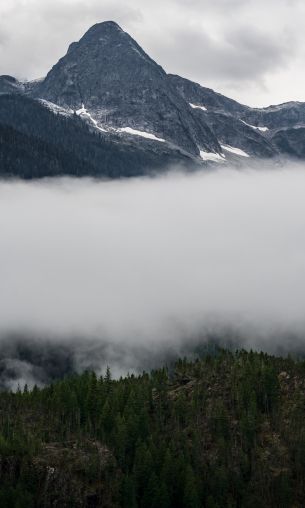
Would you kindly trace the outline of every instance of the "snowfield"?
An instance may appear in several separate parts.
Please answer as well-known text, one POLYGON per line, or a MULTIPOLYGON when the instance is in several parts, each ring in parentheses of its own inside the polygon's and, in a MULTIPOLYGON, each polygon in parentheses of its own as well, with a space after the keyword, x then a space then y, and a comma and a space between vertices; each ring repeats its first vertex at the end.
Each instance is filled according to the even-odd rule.
POLYGON ((202 150, 200 150, 200 155, 201 159, 205 161, 224 162, 225 156, 212 152, 206 152, 202 150))
POLYGON ((130 127, 124 127, 117 130, 120 132, 138 136, 157 141, 161 142, 165 142, 165 139, 161 138, 158 137, 151 133, 146 132, 137 130, 130 127))
POLYGON ((39 102, 51 111, 56 114, 59 114, 65 116, 71 116, 73 113, 74 112, 70 109, 66 109, 46 100, 42 99, 39 99, 39 102))
POLYGON ((237 148, 227 145, 221 145, 221 147, 222 149, 239 156, 245 157, 249 158, 251 156, 245 152, 241 149, 237 148))

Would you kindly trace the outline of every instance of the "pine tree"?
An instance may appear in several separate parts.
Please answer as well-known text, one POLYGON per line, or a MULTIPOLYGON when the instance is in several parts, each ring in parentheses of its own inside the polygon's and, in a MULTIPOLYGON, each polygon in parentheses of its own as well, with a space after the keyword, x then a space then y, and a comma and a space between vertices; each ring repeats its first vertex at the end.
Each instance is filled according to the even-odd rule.
POLYGON ((185 473, 184 488, 183 508, 200 508, 200 503, 196 478, 192 469, 190 465, 187 465, 185 473))

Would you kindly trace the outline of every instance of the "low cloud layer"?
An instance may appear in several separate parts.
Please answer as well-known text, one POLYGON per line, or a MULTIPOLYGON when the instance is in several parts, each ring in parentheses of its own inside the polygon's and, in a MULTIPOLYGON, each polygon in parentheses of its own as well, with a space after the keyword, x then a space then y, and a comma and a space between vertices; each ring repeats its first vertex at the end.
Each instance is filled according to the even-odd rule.
POLYGON ((92 366, 98 370, 111 363, 117 373, 128 370, 148 366, 149 359, 179 352, 197 342, 204 342, 209 337, 226 335, 238 339, 238 343, 247 347, 261 347, 266 350, 305 348, 305 167, 291 166, 283 169, 231 170, 227 169, 190 175, 170 174, 160 178, 105 182, 69 179, 35 182, 0 182, 0 356, 0 375, 7 376, 19 370, 21 378, 45 380, 58 374, 56 368, 65 371, 92 366), (47 374, 39 371, 45 363, 47 374))

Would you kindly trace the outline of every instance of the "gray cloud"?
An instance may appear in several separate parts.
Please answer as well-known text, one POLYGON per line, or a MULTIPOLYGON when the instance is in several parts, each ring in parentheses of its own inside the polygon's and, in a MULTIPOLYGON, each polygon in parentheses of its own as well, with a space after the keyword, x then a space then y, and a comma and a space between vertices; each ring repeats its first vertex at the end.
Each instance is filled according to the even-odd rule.
POLYGON ((43 76, 65 52, 70 42, 78 40, 87 28, 96 22, 113 19, 120 23, 166 70, 186 76, 251 105, 263 105, 290 100, 304 100, 304 62, 305 33, 304 29, 305 5, 302 0, 207 0, 170 0, 166 2, 156 0, 153 4, 147 0, 134 0, 131 4, 121 0, 89 0, 85 3, 81 0, 26 0, 2 0, 0 7, 0 34, 5 36, 0 49, 0 73, 32 78, 43 76))
POLYGON ((183 349, 212 335, 221 336, 229 332, 243 345, 271 350, 281 347, 295 349, 305 346, 305 243, 304 239, 305 217, 305 168, 292 166, 279 170, 251 170, 243 172, 228 170, 186 176, 179 174, 153 179, 136 179, 128 181, 100 182, 85 180, 43 181, 39 183, 5 182, 0 183, 0 220, 1 242, 0 265, 0 349, 5 372, 15 366, 21 369, 21 380, 28 374, 43 381, 47 375, 41 371, 41 363, 47 363, 52 376, 54 362, 52 355, 61 359, 65 370, 93 365, 98 370, 110 362, 118 372, 148 365, 151 360, 183 349), (18 344, 18 355, 14 350, 13 344, 18 344), (33 362, 35 373, 28 368, 33 362))
MULTIPOLYGON (((165 59, 171 62, 171 69, 178 69, 181 60, 185 62, 184 67, 184 75, 195 81, 204 82, 209 76, 213 75, 215 79, 230 83, 236 81, 239 87, 248 85, 257 79, 257 86, 263 86, 265 74, 271 70, 281 69, 292 56, 293 52, 291 41, 284 38, 280 42, 276 42, 258 29, 251 27, 246 29, 232 30, 223 34, 222 40, 215 40, 197 27, 190 30, 181 30, 176 33, 171 42, 163 50, 163 55, 165 59)), ((162 41, 160 41, 160 54, 161 52, 162 41)))

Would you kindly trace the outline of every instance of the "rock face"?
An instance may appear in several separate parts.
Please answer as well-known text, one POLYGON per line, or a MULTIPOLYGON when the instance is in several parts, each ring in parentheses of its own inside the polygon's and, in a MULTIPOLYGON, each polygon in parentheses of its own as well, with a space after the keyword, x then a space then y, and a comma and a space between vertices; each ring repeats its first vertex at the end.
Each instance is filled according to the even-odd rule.
POLYGON ((34 91, 35 96, 74 110, 80 110, 84 107, 102 128, 128 128, 153 134, 160 139, 164 139, 194 155, 199 155, 199 149, 220 152, 220 148, 216 138, 205 123, 197 119, 191 108, 171 86, 165 71, 150 58, 133 39, 114 22, 105 22, 92 26, 79 42, 71 44, 67 53, 53 68, 42 83, 34 91))
MULTIPOLYGON (((10 76, 0 76, 0 95, 10 97, 20 95, 33 100, 42 108, 46 108, 58 117, 68 117, 76 123, 82 120, 94 137, 97 133, 104 144, 92 152, 106 151, 104 157, 87 155, 96 143, 87 132, 82 148, 95 169, 88 168, 88 174, 112 176, 130 176, 174 164, 215 164, 234 161, 244 163, 245 157, 275 159, 290 157, 305 159, 305 103, 295 102, 264 108, 250 108, 207 88, 176 75, 168 75, 155 61, 151 59, 135 41, 114 22, 110 21, 93 25, 79 41, 71 44, 66 55, 53 67, 44 79, 22 83, 10 76), (122 161, 126 155, 126 170, 122 169, 122 161), (114 171, 110 171, 109 150, 114 171)), ((0 118, 0 124, 14 128, 18 134, 21 129, 23 135, 32 134, 32 122, 44 118, 44 113, 36 108, 21 123, 17 121, 19 111, 14 101, 6 101, 6 106, 12 105, 0 118)), ((56 152, 56 143, 52 133, 38 129, 34 137, 52 145, 48 155, 56 152)), ((71 155, 79 159, 78 138, 79 132, 77 128, 76 141, 68 142, 69 135, 65 135, 62 144, 77 151, 71 155)), ((64 167, 65 160, 56 162, 57 167, 64 167)), ((10 172, 11 162, 7 162, 6 174, 10 172)), ((21 107, 28 110, 29 103, 24 102, 21 107)), ((22 166, 22 160, 19 156, 15 162, 22 166)), ((4 155, 4 160, 11 161, 11 157, 4 155)), ((22 140, 30 147, 31 141, 22 140)), ((50 158, 48 164, 55 166, 50 158)), ((38 150, 35 159, 39 161, 38 150)))
POLYGON ((201 105, 205 107, 207 111, 214 111, 233 114, 241 114, 251 108, 245 106, 210 89, 202 86, 189 80, 176 75, 169 74, 168 78, 172 85, 186 101, 195 105, 201 105))
POLYGON ((248 108, 241 117, 248 119, 246 120, 256 125, 262 125, 274 130, 281 128, 304 126, 305 124, 305 103, 299 102, 288 102, 280 105, 272 106, 265 108, 248 108))
POLYGON ((297 157, 301 159, 305 159, 305 125, 304 127, 285 129, 276 131, 272 139, 273 143, 277 146, 278 150, 284 155, 288 157, 297 157))
POLYGON ((201 117, 209 126, 214 133, 221 145, 225 144, 244 149, 250 156, 266 158, 284 156, 304 158, 305 148, 305 103, 299 102, 291 102, 265 108, 250 108, 209 89, 176 75, 169 75, 168 77, 172 85, 185 100, 193 105, 197 115, 201 117))

